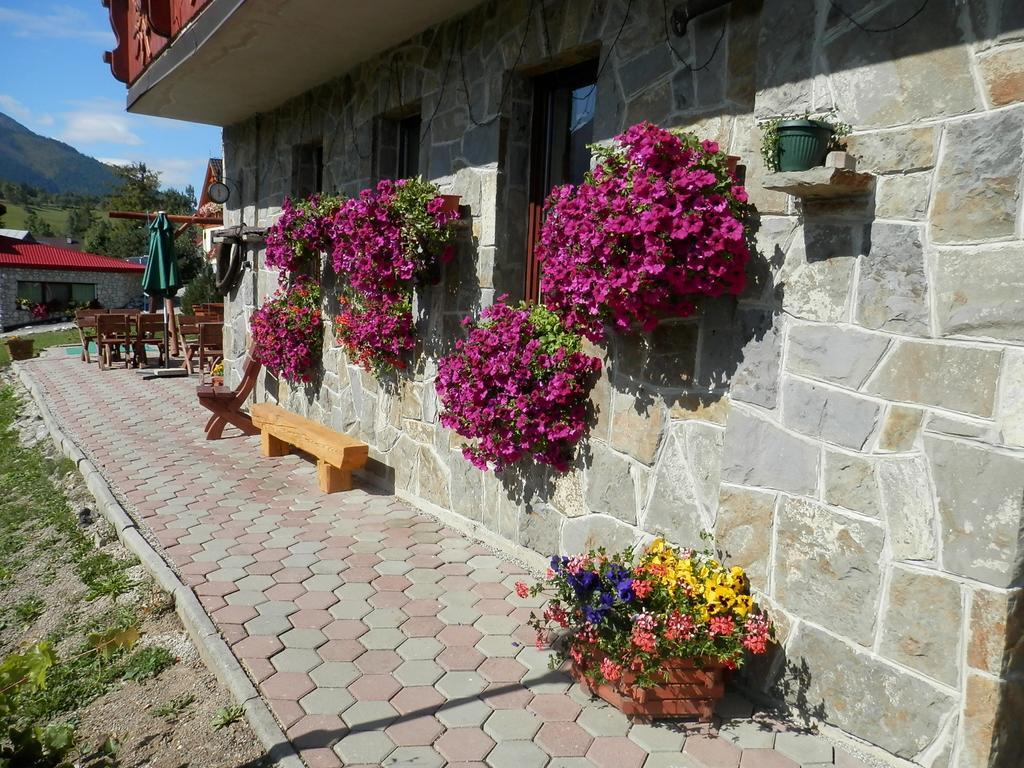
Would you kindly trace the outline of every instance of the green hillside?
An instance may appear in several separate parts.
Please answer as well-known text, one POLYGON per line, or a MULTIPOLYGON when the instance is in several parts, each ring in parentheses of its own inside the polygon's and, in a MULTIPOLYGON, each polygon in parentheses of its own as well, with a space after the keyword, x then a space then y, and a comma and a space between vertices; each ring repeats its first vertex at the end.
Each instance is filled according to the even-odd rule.
POLYGON ((34 211, 41 220, 49 224, 55 235, 62 235, 66 234, 69 210, 53 205, 35 205, 28 207, 22 206, 0 198, 0 202, 6 206, 7 212, 2 218, 4 228, 18 230, 27 228, 26 224, 30 211, 34 211))
POLYGON ((113 169, 91 157, 84 155, 65 143, 36 134, 5 114, 0 113, 0 179, 27 184, 45 191, 93 195, 106 195, 117 186, 117 177, 113 169))

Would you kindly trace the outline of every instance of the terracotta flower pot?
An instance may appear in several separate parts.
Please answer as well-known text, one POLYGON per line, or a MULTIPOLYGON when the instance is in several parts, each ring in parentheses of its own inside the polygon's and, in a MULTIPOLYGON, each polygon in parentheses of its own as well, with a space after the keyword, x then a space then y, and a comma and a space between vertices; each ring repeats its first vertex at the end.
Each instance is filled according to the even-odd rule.
POLYGON ((735 175, 738 167, 739 162, 741 158, 739 156, 731 155, 727 155, 727 168, 728 172, 735 175))
POLYGON ((442 211, 447 212, 460 213, 460 205, 461 197, 458 195, 441 195, 444 201, 442 211))
POLYGON ((12 360, 25 360, 33 357, 33 349, 34 343, 32 339, 11 339, 6 342, 10 356, 12 360))
MULTIPOLYGON (((665 680, 652 688, 642 688, 635 685, 635 676, 627 671, 616 684, 597 684, 585 676, 583 668, 573 662, 570 674, 587 690, 614 706, 628 716, 646 720, 695 716, 702 722, 711 722, 716 702, 724 696, 724 667, 717 662, 708 661, 702 665, 692 659, 671 659, 661 666, 666 675, 665 680)), ((600 664, 601 657, 593 663, 600 664)))

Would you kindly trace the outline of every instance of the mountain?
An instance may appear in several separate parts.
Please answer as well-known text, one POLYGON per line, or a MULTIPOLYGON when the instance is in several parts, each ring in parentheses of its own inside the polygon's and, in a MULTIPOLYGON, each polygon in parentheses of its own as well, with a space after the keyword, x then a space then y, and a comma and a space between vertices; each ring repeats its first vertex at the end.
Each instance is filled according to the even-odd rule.
POLYGON ((62 142, 36 134, 5 114, 0 113, 0 180, 19 182, 51 192, 64 192, 80 194, 105 195, 117 184, 117 177, 110 167, 62 142))

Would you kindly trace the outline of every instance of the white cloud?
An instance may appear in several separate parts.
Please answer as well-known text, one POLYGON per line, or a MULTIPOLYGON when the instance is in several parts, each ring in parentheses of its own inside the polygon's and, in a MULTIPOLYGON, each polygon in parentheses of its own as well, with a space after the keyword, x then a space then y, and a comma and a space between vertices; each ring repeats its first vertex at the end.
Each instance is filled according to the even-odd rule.
POLYGON ((0 6, 0 29, 19 37, 42 38, 76 38, 105 43, 112 46, 114 42, 113 31, 96 25, 97 14, 87 14, 80 9, 67 5, 51 5, 46 10, 28 11, 0 6))
POLYGON ((52 116, 48 114, 37 114, 13 97, 7 94, 0 94, 0 111, 5 113, 18 121, 31 127, 41 126, 45 127, 53 124, 54 120, 52 116))
POLYGON ((58 138, 72 145, 83 145, 101 143, 128 145, 136 146, 144 142, 129 126, 129 120, 126 115, 99 111, 77 111, 65 113, 65 125, 58 138))

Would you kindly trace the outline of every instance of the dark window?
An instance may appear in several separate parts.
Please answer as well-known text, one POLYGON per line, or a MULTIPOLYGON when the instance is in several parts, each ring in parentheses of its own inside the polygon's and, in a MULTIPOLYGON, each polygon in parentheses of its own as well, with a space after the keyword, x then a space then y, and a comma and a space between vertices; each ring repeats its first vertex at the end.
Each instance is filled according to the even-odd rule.
POLYGON ((419 167, 421 128, 421 119, 417 105, 415 114, 406 109, 404 115, 379 117, 376 123, 374 147, 374 174, 376 179, 390 179, 411 178, 419 175, 419 167))
POLYGON ((72 305, 78 307, 84 306, 96 298, 96 284, 31 281, 18 281, 17 286, 17 298, 26 300, 29 304, 34 305, 42 303, 47 305, 51 309, 65 309, 72 305))
POLYGON ((323 190, 323 147, 322 142, 316 142, 295 147, 293 153, 292 192, 292 198, 303 198, 323 190))
POLYGON ((539 265, 535 257, 535 247, 543 220, 544 201, 553 187, 568 183, 580 183, 590 167, 590 154, 587 145, 593 142, 593 131, 597 91, 597 61, 591 61, 536 78, 534 85, 534 104, 530 159, 527 260, 524 296, 529 302, 539 300, 539 265))

